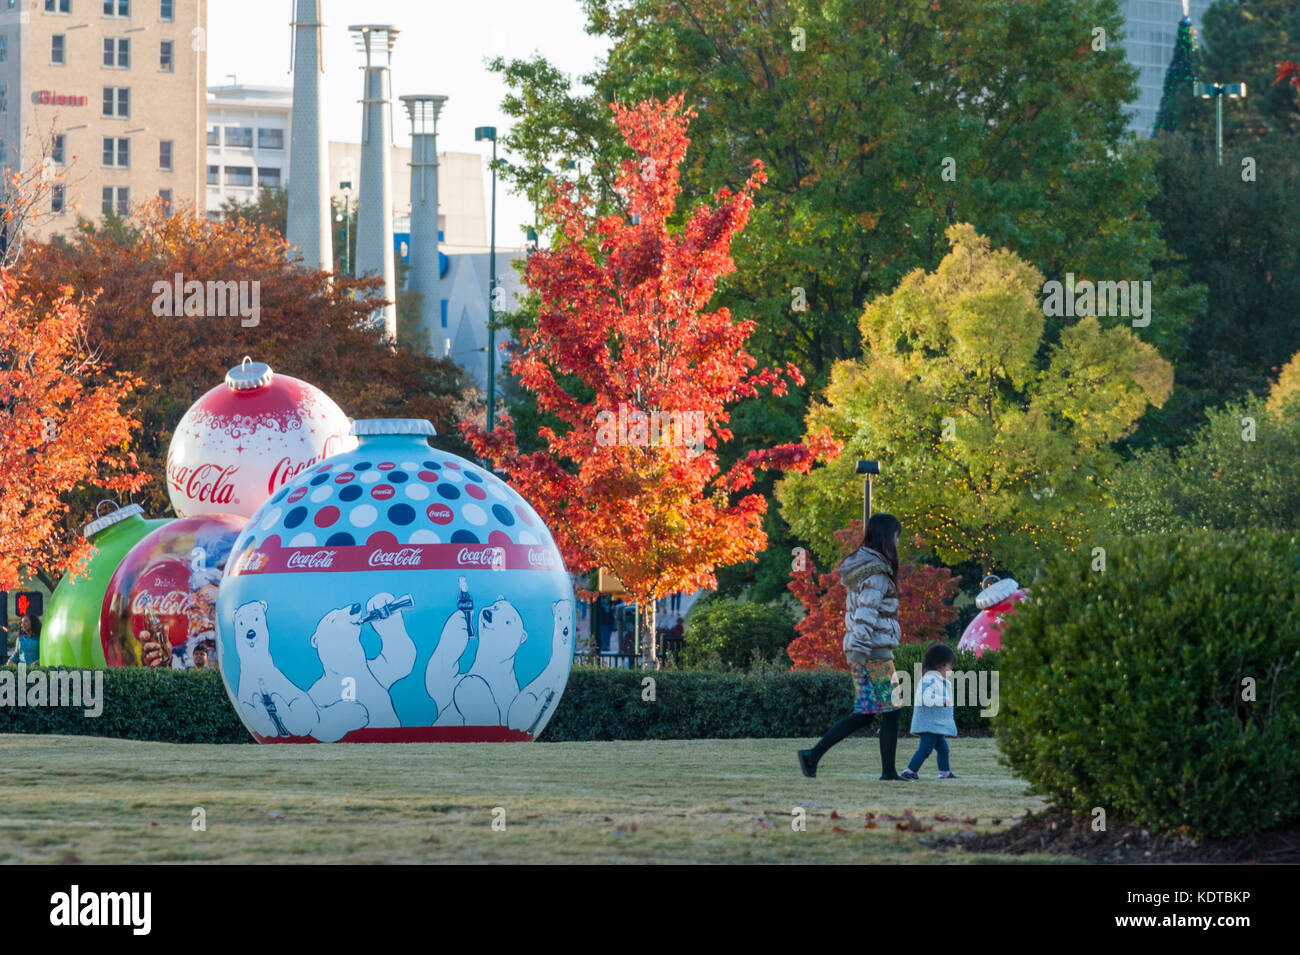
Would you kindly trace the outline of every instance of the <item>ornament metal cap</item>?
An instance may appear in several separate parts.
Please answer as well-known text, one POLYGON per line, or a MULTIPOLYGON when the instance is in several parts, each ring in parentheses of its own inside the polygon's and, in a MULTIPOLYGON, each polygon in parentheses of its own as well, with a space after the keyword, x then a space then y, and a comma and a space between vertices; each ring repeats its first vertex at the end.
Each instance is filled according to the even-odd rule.
POLYGON ((144 511, 139 504, 130 504, 125 507, 118 506, 116 502, 109 500, 104 500, 99 503, 96 510, 97 518, 84 526, 83 535, 86 539, 90 539, 107 528, 136 515, 143 515, 144 511), (105 504, 111 504, 115 509, 100 517, 101 510, 105 504))
POLYGON ((273 381, 273 373, 271 368, 265 363, 253 361, 250 356, 245 356, 241 364, 228 372, 225 379, 227 386, 236 391, 247 391, 267 386, 273 381))
POLYGON ((437 435, 436 428, 426 419, 402 418, 393 418, 389 419, 366 419, 354 420, 350 434, 358 437, 369 436, 420 436, 431 437, 437 435))
POLYGON ((983 610, 1002 602, 1009 597, 1020 588, 1019 584, 1012 578, 999 579, 991 575, 983 579, 983 583, 988 585, 976 596, 976 605, 978 609, 983 610), (990 584, 986 583, 991 579, 995 582, 990 584))

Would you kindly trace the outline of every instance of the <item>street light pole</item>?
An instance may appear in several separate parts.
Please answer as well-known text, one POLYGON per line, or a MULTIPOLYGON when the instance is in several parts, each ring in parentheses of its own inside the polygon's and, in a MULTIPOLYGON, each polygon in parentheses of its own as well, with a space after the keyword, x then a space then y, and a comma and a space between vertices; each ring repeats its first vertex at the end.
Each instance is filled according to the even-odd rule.
POLYGON ((496 284, 495 239, 495 210, 497 147, 497 127, 489 126, 475 128, 475 141, 490 139, 493 147, 492 158, 490 248, 488 305, 487 406, 487 431, 492 431, 494 427, 495 378, 495 332, 494 299, 496 284))
POLYGON ((1247 91, 1246 83, 1207 83, 1193 82, 1194 94, 1204 99, 1212 98, 1216 99, 1216 156, 1218 165, 1223 165, 1223 142, 1222 119, 1223 97, 1238 99, 1246 97, 1247 91))
POLYGON ((350 203, 351 181, 340 182, 340 190, 343 194, 345 206, 344 210, 345 234, 345 243, 343 251, 343 271, 345 275, 349 274, 350 260, 350 203))

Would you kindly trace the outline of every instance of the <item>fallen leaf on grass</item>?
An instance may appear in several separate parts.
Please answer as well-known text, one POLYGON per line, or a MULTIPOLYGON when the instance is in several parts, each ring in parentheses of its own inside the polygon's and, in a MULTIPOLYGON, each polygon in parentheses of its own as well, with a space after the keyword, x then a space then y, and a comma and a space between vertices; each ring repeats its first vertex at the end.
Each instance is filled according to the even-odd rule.
POLYGON ((61 858, 61 864, 67 865, 72 864, 81 864, 82 860, 76 855, 70 852, 64 852, 61 858))
POLYGON ((841 818, 837 811, 833 810, 830 814, 830 819, 835 820, 841 818))
POLYGON ((846 835, 848 831, 839 826, 835 826, 832 828, 832 832, 837 833, 841 835, 846 835))
POLYGON ((960 821, 966 825, 974 825, 978 824, 978 817, 965 817, 960 821))
POLYGON ((921 832, 931 831, 934 826, 926 826, 908 809, 904 814, 904 821, 895 823, 895 829, 900 831, 921 832))
POLYGON ((994 818, 990 821, 992 825, 999 825, 1002 823, 1002 819, 998 818, 994 818))
POLYGON ((422 843, 429 844, 436 844, 441 842, 440 838, 436 834, 432 834, 426 838, 421 840, 422 843))
POLYGON ((868 819, 866 823, 864 828, 871 829, 879 828, 878 823, 873 819, 868 819))
POLYGON ((759 822, 761 828, 765 829, 774 828, 774 824, 763 815, 756 815, 751 818, 759 822))
POLYGON ((933 818, 939 822, 945 822, 945 823, 953 821, 952 817, 945 814, 935 814, 933 818))

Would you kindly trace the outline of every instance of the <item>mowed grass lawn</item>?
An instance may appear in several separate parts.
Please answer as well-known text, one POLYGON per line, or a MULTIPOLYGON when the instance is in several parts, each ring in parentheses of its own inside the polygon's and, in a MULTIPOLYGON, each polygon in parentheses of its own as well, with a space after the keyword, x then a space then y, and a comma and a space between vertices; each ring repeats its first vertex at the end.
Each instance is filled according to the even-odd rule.
MULTIPOLYGON (((1012 861, 958 851, 940 852, 926 845, 935 835, 1010 825, 1027 810, 1042 808, 1042 800, 1025 794, 1026 785, 996 763, 993 739, 958 739, 951 744, 957 780, 939 782, 932 756, 919 783, 881 782, 875 738, 845 740, 824 760, 817 779, 802 778, 794 755, 802 740, 725 740, 504 744, 278 746, 180 745, 66 736, 1 735, 0 751, 0 861, 11 863, 510 863, 729 863, 762 862, 878 863, 1012 861), (933 830, 923 833, 898 831, 890 819, 866 829, 866 814, 902 816, 907 809, 933 830), (792 808, 807 809, 807 831, 792 831, 792 808), (505 831, 491 828, 495 807, 504 809, 505 831), (206 813, 206 831, 192 828, 196 806, 206 813)), ((916 741, 906 736, 898 743, 901 769, 916 741)), ((1027 856, 1014 861, 1062 861, 1059 857, 1027 856)))

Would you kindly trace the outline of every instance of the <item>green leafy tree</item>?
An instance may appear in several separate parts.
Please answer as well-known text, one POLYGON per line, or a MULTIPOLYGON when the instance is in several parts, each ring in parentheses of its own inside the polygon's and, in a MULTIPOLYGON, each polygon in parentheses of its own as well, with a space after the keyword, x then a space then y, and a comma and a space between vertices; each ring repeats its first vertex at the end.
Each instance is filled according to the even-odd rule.
POLYGON ((264 186, 259 186, 256 198, 243 203, 236 197, 227 198, 218 209, 224 219, 237 221, 252 226, 262 226, 284 236, 286 226, 288 202, 287 189, 264 186))
POLYGON ((1295 397, 1284 378, 1267 401, 1257 396, 1211 411, 1206 422, 1186 445, 1176 449, 1156 448, 1140 453, 1112 478, 1115 501, 1110 523, 1122 533, 1173 533, 1189 530, 1231 531, 1248 528, 1292 531, 1300 528, 1300 428, 1295 397))
POLYGON ((1172 366, 1127 327, 1106 328, 1089 316, 1063 328, 1058 342, 1046 342, 1041 273, 1008 250, 996 250, 967 223, 947 230, 953 248, 934 272, 913 271, 892 294, 873 299, 859 321, 866 358, 836 364, 823 403, 814 404, 806 422, 810 432, 826 428, 845 444, 841 458, 806 475, 788 475, 777 487, 784 517, 823 561, 838 556, 833 534, 860 512, 861 483, 853 468, 857 458, 880 458, 884 472, 876 486, 877 508, 895 513, 909 535, 921 533, 946 563, 977 559, 986 571, 996 564, 1022 574, 1040 565, 1047 550, 1084 541, 1105 498, 1102 482, 1121 462, 1112 445, 1132 430, 1148 406, 1165 401, 1172 387, 1172 366))
POLYGON ((1193 89, 1193 82, 1197 76, 1197 53, 1192 25, 1189 18, 1185 17, 1179 22, 1173 54, 1164 78, 1162 95, 1155 122, 1155 132, 1172 133, 1185 125, 1187 116, 1196 105, 1193 89))

